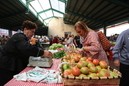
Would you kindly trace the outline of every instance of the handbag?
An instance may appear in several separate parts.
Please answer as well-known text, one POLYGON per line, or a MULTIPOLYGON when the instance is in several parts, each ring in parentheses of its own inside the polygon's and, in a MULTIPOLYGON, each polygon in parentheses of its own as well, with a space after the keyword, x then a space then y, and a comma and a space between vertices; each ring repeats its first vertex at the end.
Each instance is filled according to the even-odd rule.
POLYGON ((105 35, 105 34, 100 31, 98 32, 97 32, 100 42, 104 50, 106 51, 110 50, 110 48, 112 45, 105 35))

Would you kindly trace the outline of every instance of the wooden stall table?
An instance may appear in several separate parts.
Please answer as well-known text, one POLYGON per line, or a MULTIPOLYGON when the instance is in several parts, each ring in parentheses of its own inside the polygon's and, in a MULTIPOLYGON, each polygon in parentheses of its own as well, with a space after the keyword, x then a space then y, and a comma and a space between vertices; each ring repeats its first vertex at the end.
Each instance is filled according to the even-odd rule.
MULTIPOLYGON (((14 79, 12 79, 7 83, 3 86, 63 86, 63 84, 49 84, 40 82, 38 83, 34 82, 30 82, 18 81, 17 80, 13 78, 14 79)), ((52 69, 57 70, 58 66, 59 63, 60 65, 61 60, 59 59, 53 59, 53 64, 51 68, 45 68, 48 69, 52 69)), ((26 72, 34 68, 32 67, 27 67, 20 73, 25 72, 26 72)))

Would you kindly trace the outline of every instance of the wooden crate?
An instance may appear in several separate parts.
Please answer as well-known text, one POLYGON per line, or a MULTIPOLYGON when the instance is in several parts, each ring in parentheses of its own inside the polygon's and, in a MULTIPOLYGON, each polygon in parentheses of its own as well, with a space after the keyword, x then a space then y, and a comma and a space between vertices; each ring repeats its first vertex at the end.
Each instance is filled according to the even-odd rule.
POLYGON ((64 86, 119 86, 119 79, 118 78, 108 79, 81 79, 83 80, 79 79, 75 79, 63 78, 64 81, 63 82, 64 86))
POLYGON ((118 72, 119 76, 115 77, 96 77, 92 78, 88 77, 84 77, 70 76, 62 76, 63 78, 63 82, 64 86, 119 86, 119 82, 120 80, 121 74, 118 70, 114 69, 113 70, 113 71, 118 72))

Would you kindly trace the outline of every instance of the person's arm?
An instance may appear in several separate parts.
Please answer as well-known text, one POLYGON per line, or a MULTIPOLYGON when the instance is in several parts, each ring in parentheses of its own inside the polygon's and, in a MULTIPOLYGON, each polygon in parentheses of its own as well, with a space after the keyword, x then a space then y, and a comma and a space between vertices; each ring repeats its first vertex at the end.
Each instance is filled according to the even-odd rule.
POLYGON ((121 34, 121 36, 120 34, 118 38, 117 38, 115 46, 113 48, 113 58, 115 59, 119 59, 119 57, 120 51, 123 45, 124 40, 123 35, 125 34, 121 34))
POLYGON ((99 52, 101 48, 101 44, 99 43, 99 39, 97 33, 93 32, 90 32, 86 40, 88 41, 88 44, 84 45, 83 46, 83 50, 87 52, 89 52, 93 54, 95 54, 99 52))
POLYGON ((82 52, 89 53, 93 56, 99 53, 99 52, 101 48, 101 46, 99 42, 97 33, 93 31, 93 32, 88 33, 87 37, 86 38, 86 39, 81 38, 81 40, 83 43, 83 47, 80 49, 77 50, 80 52, 82 52))
POLYGON ((15 43, 14 41, 15 45, 14 43, 16 50, 17 48, 17 52, 19 52, 19 53, 24 55, 27 56, 40 56, 44 54, 44 50, 34 45, 31 45, 29 41, 26 37, 27 36, 25 36, 21 34, 17 35, 14 39, 15 43))
POLYGON ((116 43, 114 47, 113 48, 113 52, 112 50, 113 54, 113 57, 115 66, 119 66, 120 62, 119 61, 119 57, 120 51, 123 45, 124 40, 123 35, 125 34, 121 33, 123 34, 120 34, 116 41, 116 43))

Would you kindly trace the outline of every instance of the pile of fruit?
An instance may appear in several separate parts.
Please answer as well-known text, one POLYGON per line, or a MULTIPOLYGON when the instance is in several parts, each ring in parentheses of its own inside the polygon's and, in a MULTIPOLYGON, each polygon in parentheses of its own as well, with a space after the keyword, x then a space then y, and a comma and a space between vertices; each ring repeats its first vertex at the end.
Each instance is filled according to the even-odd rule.
POLYGON ((90 57, 83 57, 79 54, 75 53, 71 53, 67 54, 67 55, 63 57, 62 61, 66 63, 61 66, 62 74, 63 77, 67 77, 78 78, 82 79, 83 77, 83 79, 87 78, 92 79, 102 79, 107 78, 105 79, 110 78, 117 78, 121 77, 121 76, 120 72, 115 69, 112 69, 109 67, 107 62, 103 60, 94 59, 90 57))

